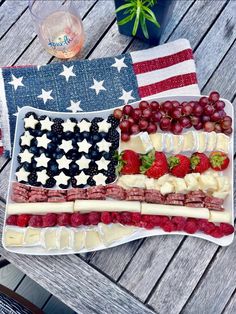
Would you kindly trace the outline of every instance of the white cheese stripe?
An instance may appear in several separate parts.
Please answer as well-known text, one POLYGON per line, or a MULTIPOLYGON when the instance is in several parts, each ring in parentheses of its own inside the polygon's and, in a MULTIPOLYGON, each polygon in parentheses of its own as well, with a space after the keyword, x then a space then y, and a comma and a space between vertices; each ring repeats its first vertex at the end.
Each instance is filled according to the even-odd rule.
POLYGON ((210 213, 209 221, 211 222, 220 223, 222 222, 227 223, 232 223, 232 216, 230 212, 226 211, 215 211, 211 210, 210 213))
POLYGON ((35 214, 56 213, 73 213, 74 202, 70 202, 53 203, 47 202, 43 202, 41 203, 16 203, 8 204, 7 207, 7 212, 9 215, 18 214, 35 214))
POLYGON ((128 211, 129 212, 140 212, 141 210, 141 203, 137 201, 131 201, 133 202, 127 201, 118 201, 98 200, 78 200, 80 201, 75 201, 74 210, 76 212, 89 212, 93 211, 100 212, 106 211, 113 212, 117 211, 120 212, 128 211))

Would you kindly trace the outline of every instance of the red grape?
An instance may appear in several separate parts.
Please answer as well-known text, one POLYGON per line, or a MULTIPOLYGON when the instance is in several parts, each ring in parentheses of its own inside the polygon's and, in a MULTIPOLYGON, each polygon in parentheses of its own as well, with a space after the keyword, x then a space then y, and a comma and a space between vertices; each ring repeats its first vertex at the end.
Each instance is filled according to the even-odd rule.
POLYGON ((122 133, 121 136, 121 140, 124 142, 126 142, 130 140, 130 135, 126 133, 122 133))
POLYGON ((148 102, 146 101, 141 101, 139 104, 139 108, 143 111, 145 109, 149 108, 150 107, 148 102))
POLYGON ((206 115, 210 115, 211 116, 214 112, 215 110, 213 106, 211 105, 206 105, 204 108, 204 112, 206 115))
POLYGON ((128 120, 130 124, 130 128, 135 122, 134 119, 131 117, 130 116, 127 120, 128 120))
POLYGON ((221 128, 220 124, 216 123, 215 126, 214 131, 218 133, 221 133, 222 132, 222 128, 221 128))
POLYGON ((215 104, 215 109, 218 111, 223 110, 225 106, 225 103, 224 102, 219 100, 219 102, 218 100, 215 104))
POLYGON ((177 135, 182 133, 183 128, 179 122, 178 121, 176 122, 172 122, 171 125, 171 130, 173 134, 177 135))
POLYGON ((140 131, 141 130, 143 131, 147 129, 148 125, 148 124, 147 120, 143 119, 140 119, 139 124, 140 131))
POLYGON ((113 113, 113 115, 116 119, 120 120, 123 114, 122 115, 122 110, 120 109, 115 109, 113 113))
POLYGON ((168 101, 166 101, 162 104, 162 108, 164 112, 169 113, 172 109, 173 107, 172 102, 168 101))
POLYGON ((231 127, 232 123, 232 118, 228 116, 225 116, 221 122, 221 125, 222 129, 226 130, 227 129, 231 127))
POLYGON ((211 120, 210 116, 204 115, 201 117, 201 121, 204 122, 202 123, 207 122, 211 120))
POLYGON ((169 118, 163 117, 160 121, 160 126, 161 130, 169 130, 171 126, 171 120, 169 118))
POLYGON ((203 124, 204 123, 200 122, 198 124, 193 127, 197 130, 199 130, 203 128, 203 124))
POLYGON ((209 100, 212 102, 215 102, 219 100, 220 96, 218 92, 216 91, 212 91, 209 96, 209 100))
POLYGON ((150 104, 151 109, 154 111, 156 111, 160 109, 160 106, 158 102, 154 101, 153 100, 150 104))
POLYGON ((131 116, 134 120, 134 121, 138 122, 142 114, 142 112, 139 108, 135 108, 131 115, 131 116))
POLYGON ((211 116, 211 121, 217 122, 218 121, 221 119, 219 112, 214 112, 211 116))
POLYGON ((227 129, 225 129, 223 130, 224 134, 229 135, 233 132, 233 131, 231 127, 227 129))
POLYGON ((150 122, 147 128, 147 132, 150 134, 151 133, 156 133, 157 129, 157 126, 155 124, 151 123, 150 122))
POLYGON ((156 113, 152 113, 152 121, 155 122, 159 122, 162 116, 160 112, 154 112, 156 113))
POLYGON ((227 115, 226 114, 224 110, 222 110, 218 111, 218 112, 221 118, 223 118, 227 115))
POLYGON ((201 116, 203 112, 203 107, 197 103, 196 103, 193 108, 193 114, 197 116, 201 116))
POLYGON ((188 103, 193 109, 194 107, 196 103, 197 102, 191 101, 188 103))
POLYGON ((188 117, 181 117, 179 120, 180 123, 183 128, 190 128, 192 126, 191 119, 188 117))
POLYGON ((130 126, 130 122, 127 120, 122 120, 124 121, 120 122, 119 126, 122 132, 127 133, 129 133, 130 126))
POLYGON ((181 116, 181 110, 180 109, 176 109, 171 112, 171 117, 175 119, 179 119, 181 116))
POLYGON ((173 108, 176 108, 174 109, 179 108, 181 107, 181 106, 179 102, 177 101, 172 101, 173 108))
POLYGON ((147 119, 151 119, 150 118, 152 114, 152 110, 149 108, 145 109, 144 109, 142 113, 142 116, 147 119))
POLYGON ((209 122, 205 122, 204 125, 204 129, 206 132, 210 132, 214 131, 215 125, 215 123, 208 121, 209 122))
POLYGON ((192 106, 187 103, 185 103, 182 108, 182 113, 183 115, 187 115, 187 116, 191 114, 193 110, 192 106))
POLYGON ((200 121, 200 117, 194 116, 191 117, 191 122, 193 126, 197 125, 200 121))
POLYGON ((134 109, 133 108, 131 105, 125 105, 123 108, 123 114, 126 115, 131 115, 134 109))
POLYGON ((130 129, 132 135, 133 134, 138 134, 140 131, 139 126, 137 124, 133 124, 130 129))
POLYGON ((208 99, 209 98, 204 96, 199 99, 199 104, 204 107, 205 106, 209 103, 208 99))

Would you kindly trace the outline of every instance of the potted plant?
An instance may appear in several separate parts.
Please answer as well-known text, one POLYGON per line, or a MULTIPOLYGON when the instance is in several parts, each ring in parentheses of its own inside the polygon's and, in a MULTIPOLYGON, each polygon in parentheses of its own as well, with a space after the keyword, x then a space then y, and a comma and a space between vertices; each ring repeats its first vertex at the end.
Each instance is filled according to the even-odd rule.
POLYGON ((120 33, 130 36, 134 36, 139 38, 152 44, 158 44, 160 40, 161 35, 167 22, 170 17, 173 10, 174 0, 115 0, 116 13, 117 17, 117 21, 120 33))

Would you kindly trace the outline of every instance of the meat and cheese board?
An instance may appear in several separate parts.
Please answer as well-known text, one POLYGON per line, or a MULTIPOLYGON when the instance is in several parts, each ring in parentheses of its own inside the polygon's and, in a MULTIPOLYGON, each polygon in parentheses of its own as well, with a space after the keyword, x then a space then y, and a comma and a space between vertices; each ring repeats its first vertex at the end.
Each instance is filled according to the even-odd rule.
POLYGON ((10 251, 23 254, 42 255, 72 254, 99 250, 119 245, 143 237, 168 234, 189 235, 201 238, 223 246, 228 245, 233 241, 234 232, 233 193, 233 133, 234 117, 232 104, 228 101, 220 98, 218 92, 213 92, 208 96, 189 96, 153 97, 118 108, 95 112, 70 113, 46 111, 24 106, 18 113, 3 234, 3 247, 10 251))

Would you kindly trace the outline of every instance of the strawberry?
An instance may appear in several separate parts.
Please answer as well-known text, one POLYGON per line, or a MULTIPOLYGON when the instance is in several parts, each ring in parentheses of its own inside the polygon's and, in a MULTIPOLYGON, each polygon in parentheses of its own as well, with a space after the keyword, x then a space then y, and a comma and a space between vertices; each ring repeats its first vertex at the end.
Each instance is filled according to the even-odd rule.
POLYGON ((193 172, 202 173, 208 169, 209 169, 210 165, 209 159, 208 158, 204 153, 200 153, 196 152, 197 153, 192 154, 191 159, 190 157, 191 168, 193 172))
POLYGON ((131 150, 124 150, 118 157, 118 163, 119 161, 118 167, 118 171, 122 174, 136 174, 140 173, 140 169, 141 161, 139 156, 140 155, 135 152, 131 150))
POLYGON ((190 161, 188 157, 180 154, 178 154, 168 158, 168 162, 170 171, 172 175, 183 178, 190 170, 190 161))
POLYGON ((227 155, 227 154, 224 153, 219 151, 215 151, 210 154, 209 159, 211 168, 216 171, 221 171, 225 170, 228 166, 230 161, 227 155))
POLYGON ((142 174, 143 173, 145 174, 149 177, 152 178, 157 179, 167 173, 168 173, 168 165, 166 157, 164 153, 160 152, 151 151, 151 152, 147 154, 142 157, 142 165, 140 169, 142 174))

